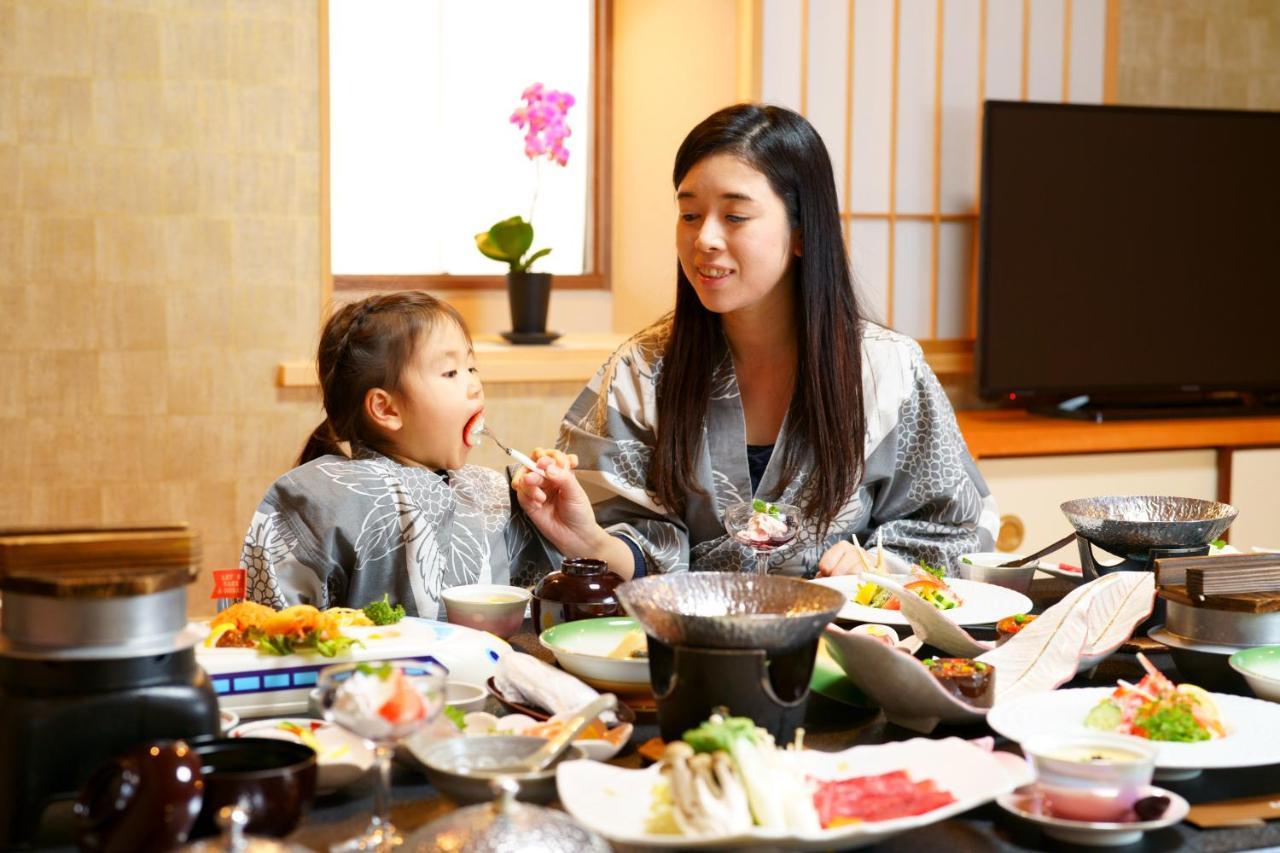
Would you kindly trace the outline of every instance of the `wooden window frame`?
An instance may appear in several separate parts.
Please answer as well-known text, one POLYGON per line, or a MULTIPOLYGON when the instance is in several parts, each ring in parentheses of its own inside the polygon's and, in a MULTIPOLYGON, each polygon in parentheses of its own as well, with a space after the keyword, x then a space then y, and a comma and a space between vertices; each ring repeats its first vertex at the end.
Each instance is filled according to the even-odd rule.
MULTIPOLYGON (((588 180, 591 205, 588 211, 589 245, 587 271, 577 275, 555 274, 556 290, 608 290, 610 265, 611 137, 612 122, 611 83, 613 0, 592 0, 591 80, 590 85, 593 114, 591 125, 591 157, 588 180)), ((320 0, 320 18, 321 222, 321 266, 327 303, 335 293, 350 292, 417 290, 451 290, 482 291, 506 289, 506 274, 482 275, 419 274, 333 274, 331 264, 329 52, 328 0, 320 0)))

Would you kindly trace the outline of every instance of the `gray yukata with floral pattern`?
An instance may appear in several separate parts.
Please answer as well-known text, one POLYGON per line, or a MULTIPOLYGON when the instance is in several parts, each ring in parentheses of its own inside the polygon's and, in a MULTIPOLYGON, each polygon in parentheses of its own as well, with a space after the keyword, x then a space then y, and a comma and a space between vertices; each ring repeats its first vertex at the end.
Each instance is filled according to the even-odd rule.
MULTIPOLYGON (((741 571, 754 567, 754 556, 727 536, 722 522, 727 506, 754 497, 794 504, 806 481, 822 474, 805 465, 792 482, 781 482, 786 425, 753 496, 748 465, 744 415, 733 363, 726 347, 714 372, 702 447, 696 463, 697 479, 708 495, 690 494, 680 515, 658 505, 645 486, 656 435, 656 391, 671 323, 669 316, 630 339, 603 365, 574 402, 562 424, 558 446, 579 456, 578 476, 591 496, 599 523, 615 534, 629 538, 644 553, 649 573, 695 570, 741 571)), ((804 522, 794 544, 772 553, 770 573, 812 577, 822 554, 834 543, 855 537, 865 545, 881 535, 886 549, 910 560, 945 566, 951 574, 961 554, 992 549, 998 522, 995 503, 962 438, 950 403, 915 340, 867 322, 862 337, 864 395, 867 418, 865 471, 861 483, 826 531, 804 522)))
POLYGON ((246 598, 278 608, 295 604, 360 607, 389 593, 392 603, 402 603, 409 615, 444 619, 441 590, 471 583, 531 585, 550 568, 547 555, 533 525, 512 501, 509 483, 497 471, 470 465, 443 475, 427 469, 404 466, 382 455, 370 454, 353 460, 331 454, 287 472, 270 487, 254 516, 244 542, 240 566, 246 570, 246 598))

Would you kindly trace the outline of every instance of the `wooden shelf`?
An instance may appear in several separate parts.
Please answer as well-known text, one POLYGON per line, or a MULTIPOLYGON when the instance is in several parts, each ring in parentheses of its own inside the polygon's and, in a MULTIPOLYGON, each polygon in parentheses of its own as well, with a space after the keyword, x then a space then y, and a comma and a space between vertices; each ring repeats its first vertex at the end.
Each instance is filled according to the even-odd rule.
POLYGON ((1280 446, 1280 417, 1195 418, 1119 421, 1098 423, 1037 415, 1018 410, 973 410, 957 412, 958 421, 971 453, 977 458, 990 458, 1186 449, 1209 449, 1230 450, 1246 448, 1280 446))

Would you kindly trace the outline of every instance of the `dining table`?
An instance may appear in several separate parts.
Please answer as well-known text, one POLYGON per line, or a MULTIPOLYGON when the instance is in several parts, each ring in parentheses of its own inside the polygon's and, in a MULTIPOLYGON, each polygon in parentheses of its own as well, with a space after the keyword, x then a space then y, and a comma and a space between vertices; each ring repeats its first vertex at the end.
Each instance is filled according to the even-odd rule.
MULTIPOLYGON (((1086 849, 1047 838, 1036 826, 1004 811, 993 801, 972 810, 895 836, 861 850, 917 853, 924 851, 1022 851, 1086 849)), ((889 723, 878 709, 854 705, 811 692, 806 714, 804 742, 807 748, 831 751, 921 737, 919 733, 889 723)), ((374 805, 371 777, 318 798, 299 826, 284 840, 318 852, 358 834, 367 825, 374 805)), ((1229 851, 1280 848, 1280 820, 1254 825, 1202 829, 1186 822, 1146 833, 1140 842, 1123 848, 1128 853, 1166 851, 1229 851)), ((433 850, 422 828, 459 805, 437 792, 419 769, 397 762, 393 770, 391 819, 404 836, 416 844, 406 849, 433 850)), ((1157 782, 1194 804, 1270 795, 1280 800, 1280 764, 1247 768, 1206 770, 1193 779, 1157 782)), ((1176 678, 1172 659, 1151 641, 1126 644, 1093 671, 1075 678, 1064 687, 1115 686, 1117 677, 1136 682, 1144 673, 1134 653, 1142 649, 1158 668, 1176 678)), ((610 763, 635 769, 647 765, 637 747, 658 735, 658 725, 652 714, 639 713, 630 743, 610 763)), ((1018 753, 1018 747, 983 724, 963 726, 940 725, 926 737, 994 738, 994 749, 1018 753)), ((520 632, 509 639, 513 648, 554 664, 553 655, 540 645, 528 619, 520 632)), ((1071 588, 1057 578, 1037 578, 1030 593, 1038 611, 1071 588)), ((490 697, 488 710, 502 712, 497 700, 490 697)), ((56 845, 46 849, 71 850, 70 846, 56 845)))

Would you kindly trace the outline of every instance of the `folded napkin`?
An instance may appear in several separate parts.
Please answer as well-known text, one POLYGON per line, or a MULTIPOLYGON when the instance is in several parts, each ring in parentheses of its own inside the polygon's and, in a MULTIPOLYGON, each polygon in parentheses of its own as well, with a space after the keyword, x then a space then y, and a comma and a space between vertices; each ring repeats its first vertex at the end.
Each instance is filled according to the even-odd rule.
MULTIPOLYGON (((530 655, 514 651, 505 652, 499 660, 493 683, 505 698, 510 701, 541 708, 552 714, 575 712, 591 702, 600 695, 596 690, 575 677, 530 655)), ((616 713, 610 710, 601 713, 598 718, 607 726, 617 725, 618 719, 616 713)))

